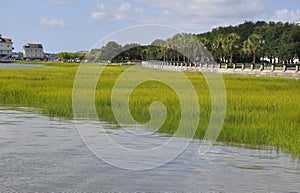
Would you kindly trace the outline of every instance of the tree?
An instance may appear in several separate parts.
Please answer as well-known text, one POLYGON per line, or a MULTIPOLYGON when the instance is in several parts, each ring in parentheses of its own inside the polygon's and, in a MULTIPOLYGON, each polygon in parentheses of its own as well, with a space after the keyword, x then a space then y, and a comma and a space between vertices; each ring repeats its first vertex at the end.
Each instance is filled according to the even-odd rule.
POLYGON ((82 60, 85 58, 85 54, 83 53, 78 53, 66 52, 62 52, 58 54, 58 58, 64 60, 73 60, 77 59, 82 60))
POLYGON ((58 54, 58 58, 62 60, 69 60, 70 58, 70 56, 68 52, 62 52, 58 54))
POLYGON ((294 26, 293 26, 291 31, 290 34, 290 39, 292 46, 291 44, 292 50, 292 52, 296 58, 300 59, 300 26, 296 25, 294 26))
POLYGON ((217 36, 213 41, 212 46, 212 50, 216 52, 219 58, 219 62, 223 62, 223 34, 222 36, 221 34, 217 36))
POLYGON ((205 37, 194 36, 192 41, 192 45, 193 57, 194 62, 201 61, 199 62, 204 62, 205 58, 207 58, 207 55, 211 53, 208 53, 208 47, 210 47, 210 40, 205 37))
POLYGON ((173 43, 174 42, 173 38, 168 38, 165 42, 165 49, 168 60, 172 60, 170 61, 172 62, 174 54, 173 49, 175 49, 173 43))
POLYGON ((130 43, 132 44, 127 44, 122 48, 122 52, 119 57, 120 60, 141 60, 141 45, 134 43, 130 43))
POLYGON ((253 34, 248 37, 248 38, 244 43, 243 47, 243 51, 247 54, 252 54, 253 58, 252 63, 255 63, 256 61, 256 57, 259 52, 261 48, 262 38, 262 36, 257 34, 253 34))
POLYGON ((111 41, 106 44, 106 45, 102 47, 100 52, 101 54, 101 60, 110 61, 111 61, 122 52, 122 46, 113 41, 111 41))
POLYGON ((177 54, 177 60, 179 63, 180 59, 180 48, 181 50, 183 46, 182 42, 183 38, 182 34, 178 33, 180 34, 177 34, 172 37, 171 46, 171 47, 174 51, 174 56, 175 58, 177 54))
POLYGON ((166 57, 166 41, 161 39, 158 39, 154 40, 151 44, 151 45, 156 47, 157 57, 158 58, 159 58, 164 61, 165 61, 166 57))
MULTIPOLYGON (((211 55, 207 51, 212 52, 213 56, 220 62, 224 62, 225 57, 231 62, 249 61, 256 62, 257 58, 261 51, 262 45, 262 39, 264 39, 266 43, 263 51, 265 55, 273 61, 273 59, 280 57, 280 59, 290 61, 296 57, 300 58, 300 27, 294 24, 277 22, 279 23, 271 22, 267 23, 263 21, 259 21, 255 23, 246 21, 244 23, 237 26, 219 27, 214 29, 210 32, 195 35, 184 33, 177 34, 167 40, 157 39, 147 46, 141 46, 137 44, 128 44, 123 47, 115 42, 110 42, 108 43, 100 49, 91 50, 90 54, 85 57, 100 61, 99 56, 101 56, 101 60, 121 60, 150 59, 159 60, 170 59, 173 61, 182 61, 186 62, 188 58, 192 58, 193 56, 194 61, 208 61, 202 56, 207 56, 211 55), (199 43, 200 41, 204 46, 199 43)), ((81 56, 69 54, 70 53, 60 53, 58 57, 65 59, 69 59, 74 57, 78 58, 82 58, 81 56)))
POLYGON ((205 46, 207 48, 211 47, 210 42, 210 40, 205 37, 203 37, 195 36, 198 38, 196 38, 199 42, 203 44, 203 46, 205 46))
POLYGON ((279 55, 279 50, 281 46, 280 40, 285 29, 282 23, 269 22, 269 26, 264 36, 266 43, 264 50, 265 50, 265 54, 271 61, 271 63, 273 63, 273 59, 277 58, 279 55))
POLYGON ((78 53, 76 57, 77 58, 80 60, 83 60, 84 59, 86 54, 82 53, 78 53))
POLYGON ((224 52, 228 54, 229 56, 229 62, 232 63, 233 59, 233 52, 239 48, 239 44, 238 46, 237 42, 240 38, 240 36, 238 34, 234 33, 229 33, 231 34, 227 35, 223 41, 222 47, 223 47, 224 52))
POLYGON ((290 26, 289 29, 284 32, 281 38, 281 46, 279 50, 279 54, 280 56, 283 60, 292 61, 294 57, 296 57, 300 58, 300 26, 290 26))

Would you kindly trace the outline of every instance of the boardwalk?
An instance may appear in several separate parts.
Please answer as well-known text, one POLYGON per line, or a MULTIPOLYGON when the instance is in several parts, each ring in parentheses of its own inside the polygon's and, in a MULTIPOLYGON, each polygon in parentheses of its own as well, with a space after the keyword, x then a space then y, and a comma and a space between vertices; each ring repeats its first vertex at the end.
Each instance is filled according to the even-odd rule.
POLYGON ((159 69, 163 70, 176 71, 200 72, 209 72, 226 74, 237 75, 249 75, 256 76, 277 77, 281 77, 300 78, 299 65, 290 66, 282 64, 269 64, 265 66, 258 64, 254 65, 236 64, 227 65, 229 64, 219 64, 215 63, 209 64, 194 64, 190 63, 190 64, 176 62, 172 62, 150 61, 143 61, 142 64, 143 67, 159 69))

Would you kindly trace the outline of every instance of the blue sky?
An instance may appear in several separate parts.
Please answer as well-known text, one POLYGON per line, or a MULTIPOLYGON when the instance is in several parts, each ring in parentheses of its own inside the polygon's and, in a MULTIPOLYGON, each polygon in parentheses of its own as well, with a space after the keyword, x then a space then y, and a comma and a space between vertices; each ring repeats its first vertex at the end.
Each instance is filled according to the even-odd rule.
POLYGON ((106 36, 120 29, 136 25, 149 24, 153 24, 168 25, 182 30, 186 32, 197 33, 208 31, 215 27, 240 24, 246 20, 251 21, 263 20, 268 21, 296 22, 300 21, 300 0, 150 0, 130 0, 126 1, 108 0, 1 0, 1 11, 0 13, 2 26, 0 32, 5 37, 12 38, 14 42, 15 51, 22 51, 22 45, 29 42, 36 42, 43 43, 46 52, 74 51, 88 50, 100 40, 106 36))

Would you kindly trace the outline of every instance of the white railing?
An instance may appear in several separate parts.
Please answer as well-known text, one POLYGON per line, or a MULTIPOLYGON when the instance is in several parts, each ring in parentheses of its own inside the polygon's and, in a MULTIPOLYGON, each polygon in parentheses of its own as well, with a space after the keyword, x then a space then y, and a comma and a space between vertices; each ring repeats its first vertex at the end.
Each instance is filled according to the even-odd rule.
POLYGON ((298 64, 291 65, 285 64, 247 64, 249 65, 243 64, 230 64, 208 63, 197 63, 175 62, 149 61, 143 61, 142 64, 143 67, 159 69, 165 70, 176 71, 204 72, 211 72, 227 74, 255 75, 268 76, 287 77, 291 77, 300 78, 300 65, 298 64))

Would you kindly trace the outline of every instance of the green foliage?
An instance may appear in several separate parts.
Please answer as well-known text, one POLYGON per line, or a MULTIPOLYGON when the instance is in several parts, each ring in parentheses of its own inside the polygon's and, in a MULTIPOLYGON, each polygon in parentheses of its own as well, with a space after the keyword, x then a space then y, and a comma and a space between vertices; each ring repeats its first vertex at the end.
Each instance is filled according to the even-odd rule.
POLYGON ((229 56, 229 62, 232 63, 233 59, 233 55, 234 51, 236 51, 239 47, 239 45, 237 43, 240 38, 241 37, 237 34, 235 33, 231 33, 227 35, 223 40, 222 46, 224 51, 225 55, 229 56))
POLYGON ((101 55, 100 56, 101 60, 106 61, 111 61, 118 55, 122 52, 122 46, 113 41, 111 41, 106 44, 106 45, 101 48, 101 53, 100 51, 101 55))
POLYGON ((281 46, 279 50, 279 55, 285 60, 289 60, 293 58, 293 57, 297 57, 300 58, 300 26, 296 26, 296 25, 294 26, 289 26, 289 30, 284 31, 284 32, 281 38, 281 46))
POLYGON ((215 38, 214 38, 211 49, 212 49, 212 50, 214 54, 214 55, 218 55, 215 57, 218 58, 219 62, 223 62, 223 44, 224 36, 221 34, 219 35, 215 38))
MULTIPOLYGON (((255 23, 246 21, 246 22, 237 26, 219 27, 214 29, 210 32, 195 35, 183 33, 175 35, 165 40, 159 39, 154 40, 151 45, 143 46, 133 43, 122 46, 115 42, 109 42, 101 48, 93 49, 90 53, 86 55, 86 59, 92 62, 109 61, 114 61, 118 62, 132 60, 144 60, 179 61, 183 62, 196 61, 195 56, 203 54, 203 47, 200 46, 200 43, 206 47, 212 54, 216 61, 221 62, 256 62, 263 56, 270 58, 271 62, 275 62, 275 58, 279 58, 279 62, 290 62, 295 58, 300 58, 300 27, 294 24, 269 22, 259 21, 255 23), (261 44, 263 39, 266 44, 261 44), (199 41, 196 44, 195 40, 199 41)), ((71 58, 67 54, 66 58, 71 58)))
POLYGON ((252 54, 253 58, 252 64, 253 63, 257 62, 256 61, 256 57, 260 50, 262 46, 262 39, 261 35, 255 34, 253 34, 248 37, 248 38, 244 43, 243 47, 243 51, 247 54, 252 54))
POLYGON ((76 60, 74 59, 83 60, 85 58, 85 54, 83 53, 78 53, 66 52, 62 52, 58 54, 58 58, 62 60, 76 60))
POLYGON ((284 61, 289 62, 295 57, 299 58, 299 52, 300 40, 299 36, 300 32, 299 29, 300 27, 294 24, 285 23, 277 22, 279 23, 271 22, 267 23, 263 21, 259 21, 255 23, 247 21, 237 26, 219 27, 214 29, 210 32, 207 32, 202 34, 198 34, 197 37, 204 37, 211 42, 210 46, 206 46, 211 52, 216 60, 220 62, 224 62, 224 55, 228 55, 228 50, 227 52, 223 49, 220 48, 224 42, 222 42, 228 34, 234 33, 238 34, 241 38, 237 40, 236 44, 240 48, 233 51, 233 58, 238 62, 252 62, 257 61, 258 57, 263 55, 269 57, 273 63, 275 58, 279 58, 280 62, 284 61), (257 46, 261 48, 256 48, 256 53, 246 52, 249 54, 245 55, 245 47, 248 47, 250 42, 245 44, 249 37, 254 34, 260 35, 265 41, 264 49, 262 51, 262 47, 261 43, 257 42, 257 46), (254 60, 254 55, 256 57, 254 60))

